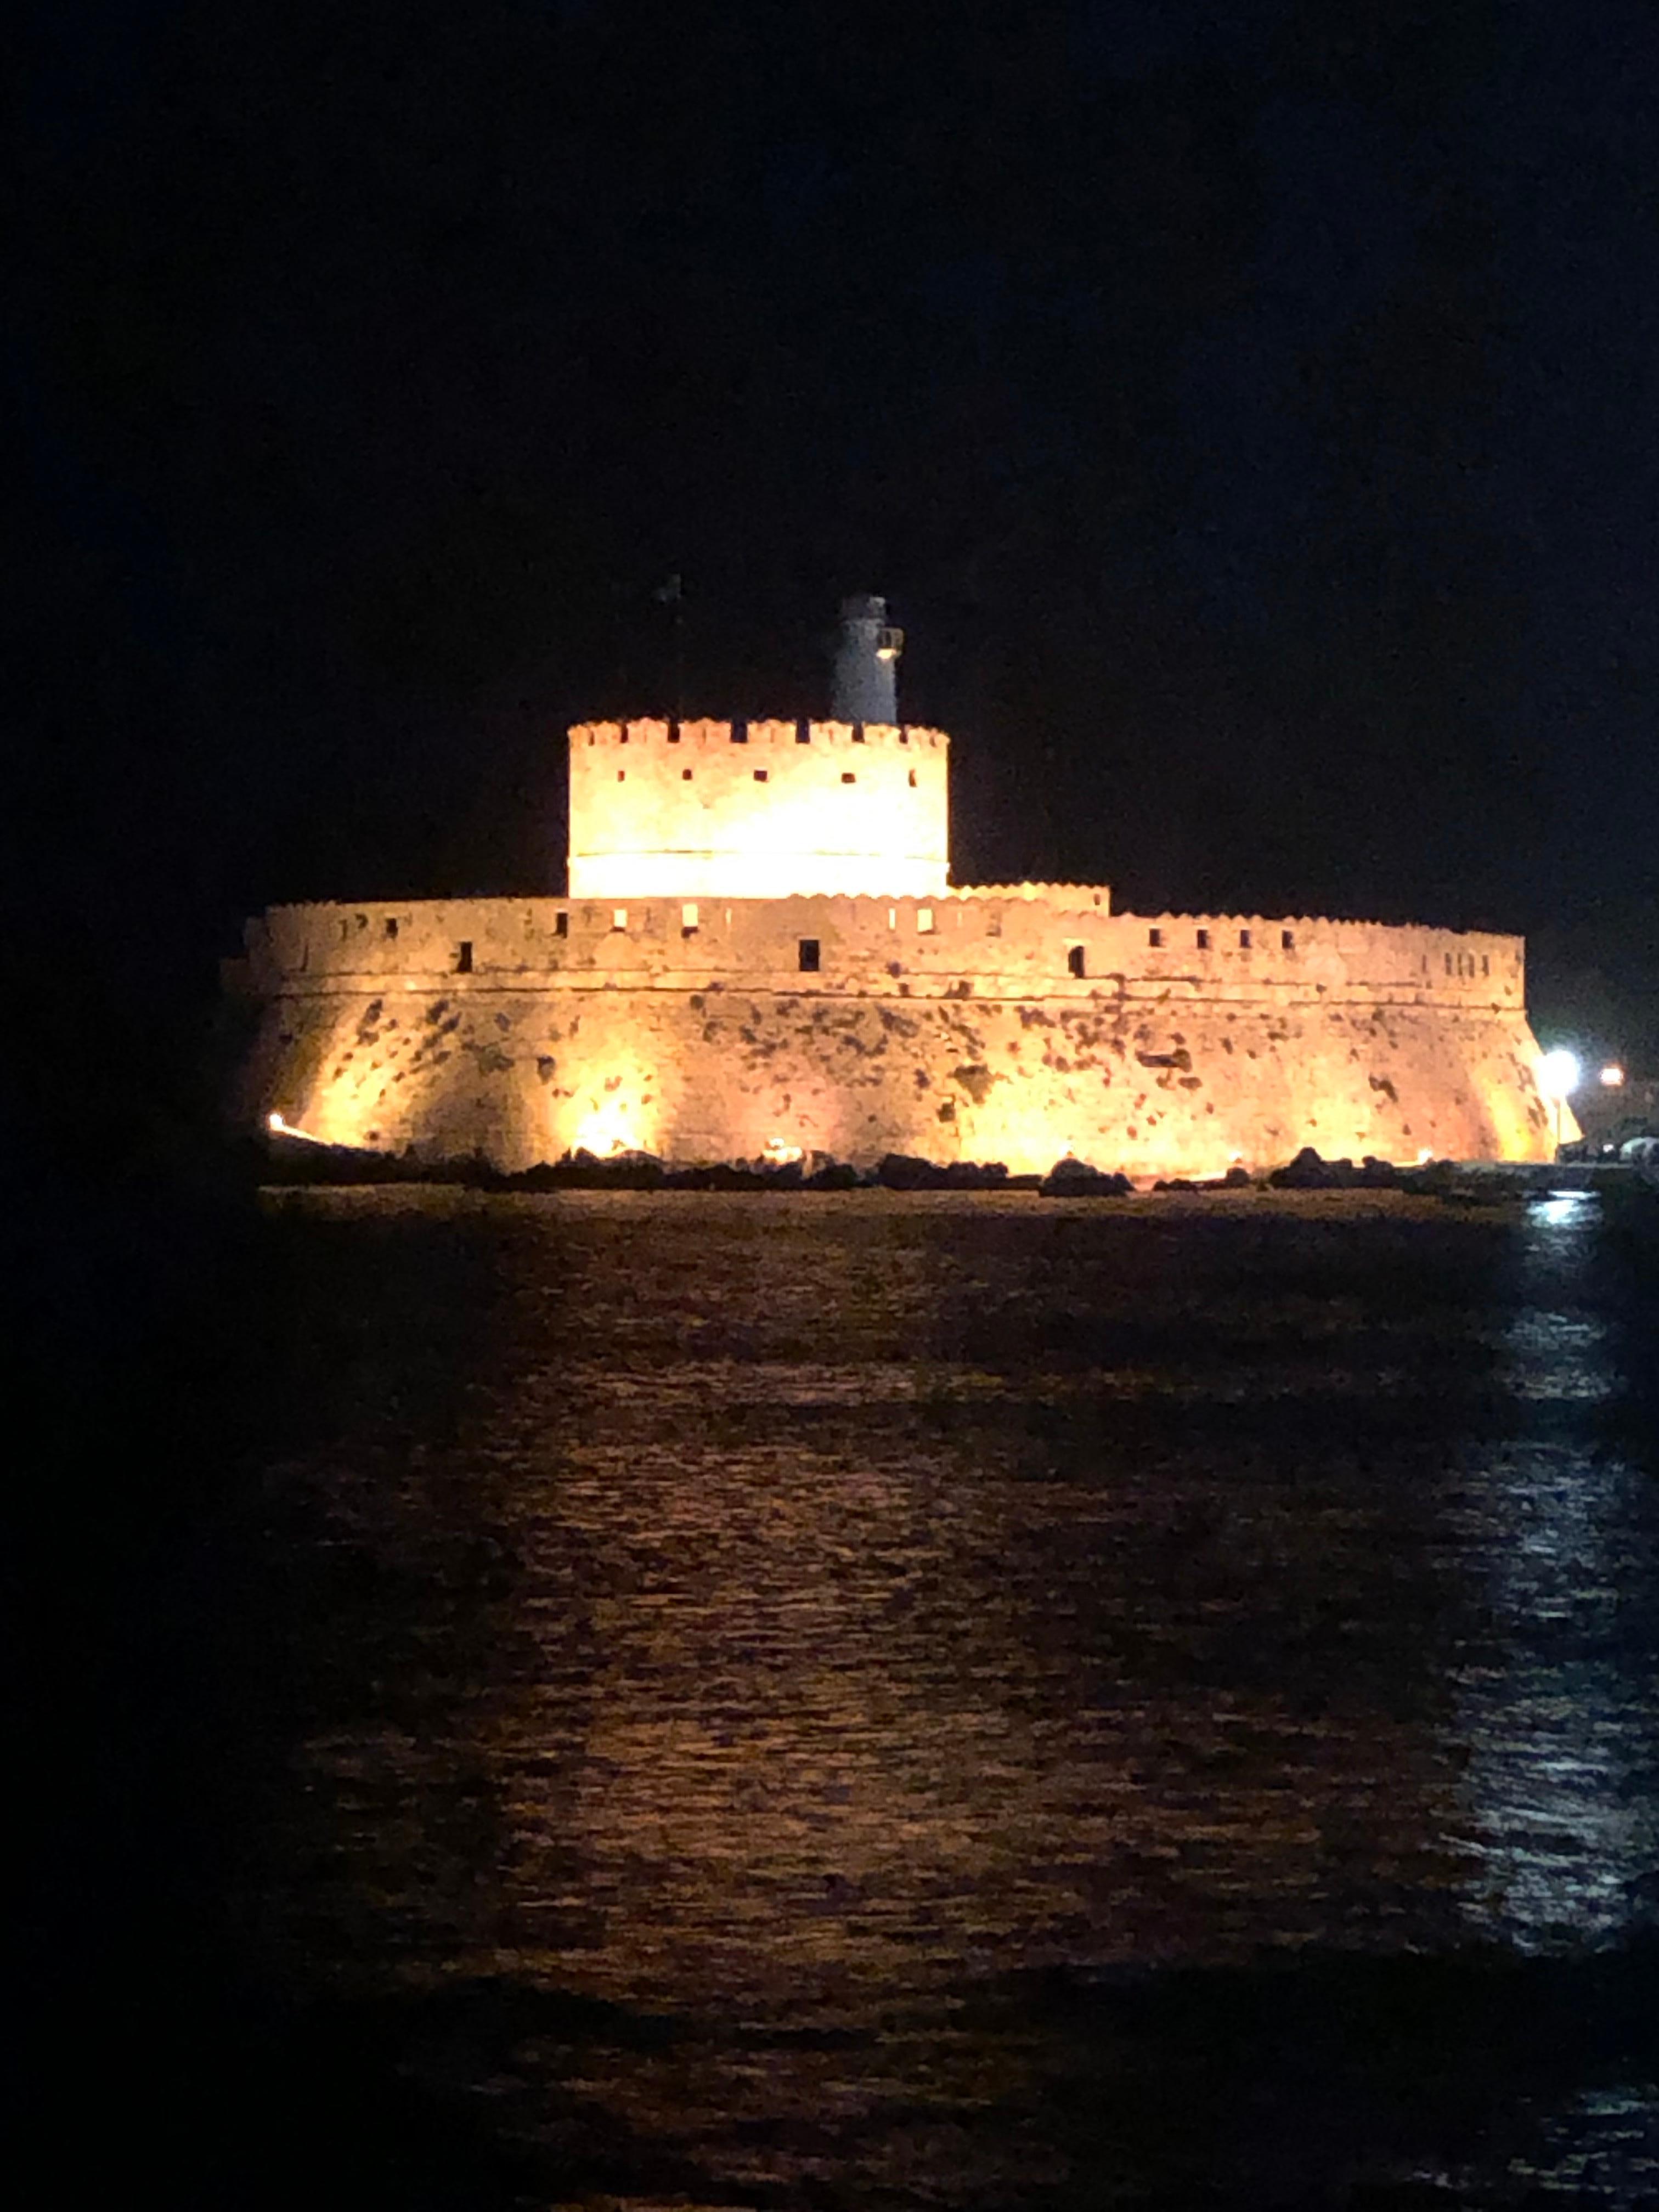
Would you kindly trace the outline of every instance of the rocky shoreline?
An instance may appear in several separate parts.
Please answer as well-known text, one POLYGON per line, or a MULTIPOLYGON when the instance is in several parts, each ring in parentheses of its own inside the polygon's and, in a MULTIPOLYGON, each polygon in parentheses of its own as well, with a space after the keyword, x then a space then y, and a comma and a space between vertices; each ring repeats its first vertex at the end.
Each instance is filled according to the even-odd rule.
POLYGON ((871 1189, 904 1192, 1024 1192, 1043 1197, 1106 1200, 1146 1194, 1260 1192, 1394 1192, 1492 1203, 1549 1189, 1589 1189, 1628 1180, 1632 1171, 1618 1166, 1563 1163, 1547 1166, 1433 1160, 1404 1166, 1376 1158, 1326 1160, 1310 1146, 1279 1167, 1255 1175, 1237 1165, 1215 1179, 1142 1182, 1067 1156, 1044 1174, 1013 1174, 1000 1162, 939 1164, 908 1155, 890 1153, 869 1170, 821 1156, 785 1163, 763 1159, 679 1165, 637 1152, 602 1158, 580 1150, 556 1162, 507 1172, 476 1156, 434 1160, 332 1146, 277 1133, 241 1147, 242 1164, 258 1183, 283 1186, 431 1185, 527 1193, 576 1190, 833 1193, 871 1189))

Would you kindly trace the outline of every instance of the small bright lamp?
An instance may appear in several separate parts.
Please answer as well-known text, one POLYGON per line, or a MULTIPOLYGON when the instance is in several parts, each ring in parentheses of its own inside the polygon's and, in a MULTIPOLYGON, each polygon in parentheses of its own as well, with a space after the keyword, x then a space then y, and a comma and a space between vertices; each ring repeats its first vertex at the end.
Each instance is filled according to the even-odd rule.
POLYGON ((1567 1048, 1557 1048, 1543 1055, 1537 1077, 1541 1095, 1554 1104, 1556 1147, 1559 1150, 1562 1140, 1565 1102, 1578 1086, 1582 1070, 1577 1055, 1567 1048))
POLYGON ((1546 1097, 1559 1102, 1568 1098, 1578 1086, 1581 1076, 1581 1066, 1577 1055, 1566 1048, 1558 1048, 1543 1055, 1539 1072, 1540 1089, 1546 1097))
POLYGON ((1601 1066, 1599 1079, 1602 1087, 1615 1088, 1624 1085, 1626 1075, 1623 1066, 1614 1062, 1601 1066))

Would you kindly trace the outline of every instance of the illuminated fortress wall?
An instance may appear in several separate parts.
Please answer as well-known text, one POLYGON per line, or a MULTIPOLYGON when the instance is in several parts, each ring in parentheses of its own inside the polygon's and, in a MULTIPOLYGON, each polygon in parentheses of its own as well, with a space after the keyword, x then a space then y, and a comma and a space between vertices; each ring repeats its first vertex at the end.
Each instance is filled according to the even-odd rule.
POLYGON ((507 1168, 557 1158, 574 1147, 647 1149, 678 1162, 753 1158, 774 1143, 867 1164, 890 1151, 1045 1169, 1066 1152, 1142 1176, 1217 1174, 1233 1161, 1264 1167, 1311 1143, 1325 1154, 1547 1159, 1553 1142, 1524 1009, 1523 948, 1515 938, 1300 918, 1113 915, 1102 887, 1010 886, 915 896, 653 896, 634 874, 629 896, 278 908, 250 926, 240 982, 264 1005, 240 1106, 335 1142, 439 1157, 477 1152, 507 1168))
POLYGON ((1044 1170, 1066 1152, 1137 1176, 1201 1176, 1281 1161, 1306 1143, 1328 1154, 1547 1159, 1553 1132, 1537 1087, 1519 939, 1304 918, 1112 915, 1107 888, 1043 884, 948 890, 948 741, 940 732, 884 724, 635 720, 579 726, 570 732, 569 897, 280 907, 251 925, 238 982, 264 1007, 239 1109, 339 1144, 440 1158, 474 1154, 515 1169, 573 1151, 646 1150, 678 1163, 751 1158, 783 1146, 867 1165, 890 1152, 1044 1170))
POLYGON ((948 738, 932 729, 818 721, 634 721, 581 725, 571 730, 569 884, 573 897, 774 898, 826 893, 924 896, 944 893, 948 868, 948 738))

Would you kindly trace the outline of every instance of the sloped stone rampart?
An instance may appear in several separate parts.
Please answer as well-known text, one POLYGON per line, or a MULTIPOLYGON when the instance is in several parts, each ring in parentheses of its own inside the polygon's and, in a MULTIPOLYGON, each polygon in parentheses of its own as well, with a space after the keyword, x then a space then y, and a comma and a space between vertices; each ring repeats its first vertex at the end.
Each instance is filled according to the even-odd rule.
POLYGON ((890 1152, 1042 1170, 1066 1152, 1139 1176, 1215 1175, 1234 1162, 1268 1166, 1310 1143, 1325 1155, 1547 1159, 1554 1135, 1536 1085, 1518 939, 1303 918, 1115 916, 1083 902, 1097 893, 1001 888, 933 901, 812 899, 629 904, 506 900, 276 908, 252 926, 239 982, 264 1004, 237 1109, 249 1121, 271 1115, 329 1142, 442 1156, 477 1152, 505 1167, 626 1146, 684 1162, 750 1158, 781 1145, 867 1165, 890 1152), (804 943, 816 946, 817 969, 800 968, 804 943))

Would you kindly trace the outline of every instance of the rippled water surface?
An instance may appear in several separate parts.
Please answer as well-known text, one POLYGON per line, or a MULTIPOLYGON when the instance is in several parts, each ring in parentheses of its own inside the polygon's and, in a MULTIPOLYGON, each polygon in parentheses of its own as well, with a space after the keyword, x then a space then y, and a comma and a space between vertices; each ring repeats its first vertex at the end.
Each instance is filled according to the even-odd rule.
POLYGON ((303 1418, 264 1470, 246 1570, 270 1723, 249 1755, 227 1879, 252 1972, 287 1999, 375 2014, 415 2091, 453 2104, 509 2160, 520 2202, 849 2206, 1644 2202, 1658 2193, 1659 1484, 1654 1437, 1655 1254, 1582 1197, 1473 1212, 1356 1196, 1066 1206, 1022 1196, 489 1195, 385 1190, 273 1194, 264 1203, 303 1346, 291 1384, 303 1418))

